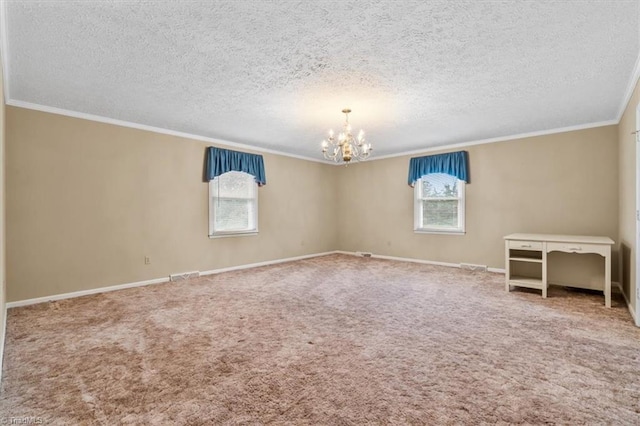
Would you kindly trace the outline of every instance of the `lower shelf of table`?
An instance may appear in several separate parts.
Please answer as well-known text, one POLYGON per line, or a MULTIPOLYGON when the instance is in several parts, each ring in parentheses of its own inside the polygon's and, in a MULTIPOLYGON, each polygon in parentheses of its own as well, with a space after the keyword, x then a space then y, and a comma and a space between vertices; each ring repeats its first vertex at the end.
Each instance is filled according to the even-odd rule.
POLYGON ((512 276, 509 280, 509 285, 537 289, 543 290, 543 283, 542 279, 538 278, 519 276, 512 276))

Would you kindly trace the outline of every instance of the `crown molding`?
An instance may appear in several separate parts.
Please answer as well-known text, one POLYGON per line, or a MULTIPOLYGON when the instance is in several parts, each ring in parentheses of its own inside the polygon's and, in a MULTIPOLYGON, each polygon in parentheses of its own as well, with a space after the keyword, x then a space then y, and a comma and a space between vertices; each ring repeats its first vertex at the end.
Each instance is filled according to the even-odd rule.
POLYGON ((325 164, 332 165, 333 163, 322 159, 303 156, 281 151, 258 147, 251 145, 234 142, 222 139, 213 138, 147 125, 121 120, 54 107, 10 99, 7 99, 6 104, 10 106, 50 113, 60 115, 124 127, 195 140, 229 147, 257 152, 277 155, 325 164))
MULTIPOLYGON (((192 134, 136 123, 54 107, 16 100, 8 99, 6 105, 17 107, 104 123, 190 139, 258 152, 284 156, 328 165, 341 166, 345 164, 317 158, 308 157, 289 153, 282 151, 273 150, 235 142, 192 134)), ((546 130, 472 141, 421 148, 420 149, 368 158, 366 162, 410 155, 420 154, 492 143, 553 134, 619 124, 619 120, 608 120, 604 121, 546 130)), ((351 164, 358 164, 358 161, 351 164)))
POLYGON ((616 124, 619 123, 630 101, 634 91, 637 83, 640 77, 640 52, 638 53, 632 75, 627 87, 625 95, 621 103, 617 116, 616 124))
POLYGON ((542 136, 601 127, 618 124, 619 120, 608 120, 599 122, 589 123, 578 125, 532 132, 492 138, 466 142, 428 147, 410 151, 385 155, 377 157, 371 157, 366 161, 372 161, 404 156, 410 155, 423 154, 436 151, 441 151, 466 147, 514 140, 532 137, 542 136))

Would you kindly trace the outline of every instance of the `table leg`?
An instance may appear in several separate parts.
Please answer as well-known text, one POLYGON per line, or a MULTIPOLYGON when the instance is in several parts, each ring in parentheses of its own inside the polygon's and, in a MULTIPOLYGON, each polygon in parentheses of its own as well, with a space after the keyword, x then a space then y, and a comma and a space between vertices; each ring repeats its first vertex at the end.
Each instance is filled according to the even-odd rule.
POLYGON ((510 290, 510 286, 509 282, 510 278, 510 261, 509 259, 510 255, 509 242, 505 240, 505 288, 508 293, 510 290))
POLYGON ((547 278, 547 251, 546 242, 543 242, 542 257, 542 298, 547 298, 548 283, 547 278))
POLYGON ((611 305, 611 249, 609 245, 607 252, 607 254, 605 257, 605 287, 604 291, 605 299, 605 306, 610 309, 611 305))

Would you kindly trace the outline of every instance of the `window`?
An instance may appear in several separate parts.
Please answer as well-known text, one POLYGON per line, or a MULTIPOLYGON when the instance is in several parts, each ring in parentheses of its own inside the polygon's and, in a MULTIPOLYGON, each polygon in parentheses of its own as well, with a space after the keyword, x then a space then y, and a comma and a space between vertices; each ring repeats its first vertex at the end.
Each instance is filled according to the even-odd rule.
POLYGON ((258 211, 257 186, 254 176, 242 172, 230 171, 219 176, 209 182, 210 201, 209 218, 209 236, 225 236, 243 234, 256 234, 258 230, 257 209, 258 211))
POLYGON ((465 199, 464 194, 465 182, 447 174, 436 173, 423 176, 415 184, 414 230, 418 232, 465 233, 465 199))

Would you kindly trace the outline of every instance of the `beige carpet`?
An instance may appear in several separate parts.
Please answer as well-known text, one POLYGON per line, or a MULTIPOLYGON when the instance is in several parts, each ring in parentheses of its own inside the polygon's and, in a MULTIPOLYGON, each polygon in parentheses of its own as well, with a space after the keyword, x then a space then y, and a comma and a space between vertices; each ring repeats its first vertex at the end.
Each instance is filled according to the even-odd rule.
POLYGON ((532 291, 504 292, 502 275, 399 262, 334 255, 319 258, 153 286, 9 310, 0 417, 39 417, 47 424, 371 424, 640 424, 640 330, 634 327, 623 301, 615 296, 612 309, 605 309, 601 295, 553 289, 546 301, 532 291))

